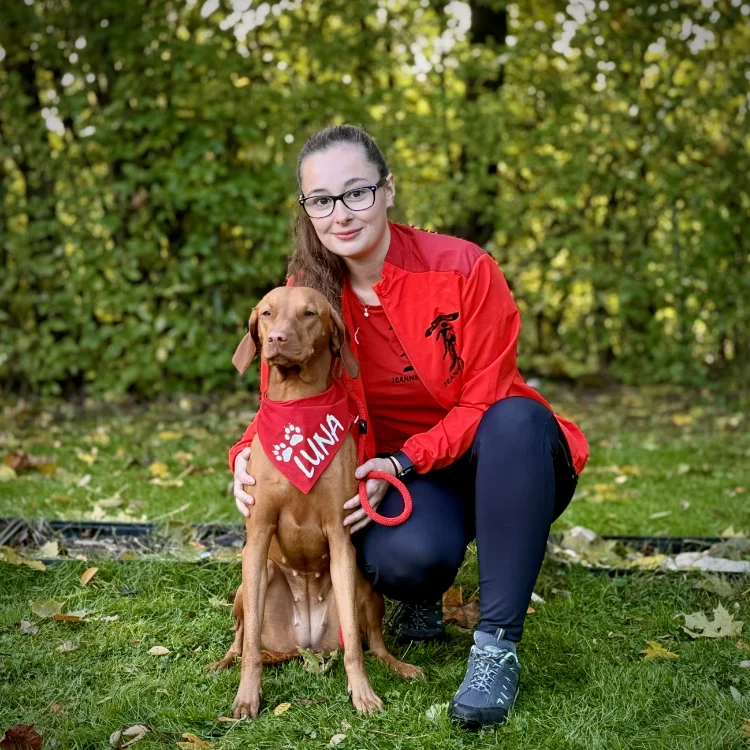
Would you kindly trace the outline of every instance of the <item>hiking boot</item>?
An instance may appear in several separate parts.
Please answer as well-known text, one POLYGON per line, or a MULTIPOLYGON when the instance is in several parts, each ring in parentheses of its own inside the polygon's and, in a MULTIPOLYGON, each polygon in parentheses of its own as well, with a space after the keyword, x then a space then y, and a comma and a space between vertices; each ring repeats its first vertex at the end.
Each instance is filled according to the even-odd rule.
POLYGON ((449 704, 449 715, 466 725, 473 726, 504 725, 515 702, 519 687, 520 662, 514 652, 495 643, 491 635, 476 631, 474 635, 475 645, 472 646, 466 675, 461 685, 449 704))
POLYGON ((397 607, 391 619, 395 620, 392 626, 399 642, 422 641, 436 640, 445 637, 446 633, 443 620, 442 599, 436 602, 400 603, 397 607))

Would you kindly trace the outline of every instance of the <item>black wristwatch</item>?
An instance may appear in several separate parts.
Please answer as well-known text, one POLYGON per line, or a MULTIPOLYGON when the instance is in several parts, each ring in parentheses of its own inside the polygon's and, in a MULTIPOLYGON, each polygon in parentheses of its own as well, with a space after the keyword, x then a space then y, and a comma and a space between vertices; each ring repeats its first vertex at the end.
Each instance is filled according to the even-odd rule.
POLYGON ((403 451, 397 451, 390 454, 390 456, 397 460, 403 469, 396 477, 402 481, 407 481, 417 473, 413 463, 403 451))

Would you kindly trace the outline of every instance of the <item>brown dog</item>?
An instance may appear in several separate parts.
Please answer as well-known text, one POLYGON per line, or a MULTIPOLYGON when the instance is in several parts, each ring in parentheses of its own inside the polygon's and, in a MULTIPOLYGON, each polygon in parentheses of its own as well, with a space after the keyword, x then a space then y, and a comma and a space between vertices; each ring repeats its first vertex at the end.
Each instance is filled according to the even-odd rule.
MULTIPOLYGON (((358 571, 349 529, 343 525, 345 502, 356 494, 357 450, 352 436, 347 433, 343 444, 308 494, 304 494, 281 473, 255 436, 247 469, 257 482, 251 490, 256 501, 245 523, 247 539, 242 555, 242 583, 236 593, 233 610, 236 636, 225 658, 208 669, 226 668, 241 655, 241 680, 233 706, 234 718, 257 717, 261 701, 262 650, 291 654, 301 647, 330 653, 338 647, 339 626, 343 637, 345 666, 353 705, 364 714, 384 708, 366 676, 361 638, 363 632, 374 655, 404 678, 417 678, 423 673, 419 667, 400 662, 388 652, 382 636, 383 600, 358 571)), ((348 372, 356 378, 359 367, 346 343, 344 323, 323 295, 305 287, 275 288, 261 300, 250 316, 249 330, 232 359, 242 373, 259 347, 269 367, 268 398, 275 403, 304 398, 325 392, 332 382, 332 367, 340 356, 348 372)))

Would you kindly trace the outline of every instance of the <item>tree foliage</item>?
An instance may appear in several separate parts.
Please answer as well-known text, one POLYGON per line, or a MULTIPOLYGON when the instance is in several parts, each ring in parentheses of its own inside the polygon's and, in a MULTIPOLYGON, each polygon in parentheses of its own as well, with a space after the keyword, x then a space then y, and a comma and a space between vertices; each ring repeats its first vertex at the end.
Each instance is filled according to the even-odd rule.
POLYGON ((282 0, 274 5, 243 0, 145 0, 75 3, 70 0, 5 0, 0 31, 0 377, 9 387, 37 391, 83 388, 93 391, 213 390, 235 382, 229 361, 251 306, 266 289, 282 281, 295 206, 295 159, 306 136, 332 122, 355 122, 372 131, 385 152, 398 185, 396 220, 466 237, 485 246, 503 267, 525 318, 519 357, 524 371, 574 376, 607 370, 628 381, 701 382, 747 360, 750 349, 750 277, 745 239, 750 215, 748 109, 750 6, 734 0, 694 0, 655 4, 542 0, 516 5, 497 0, 361 0, 282 0))

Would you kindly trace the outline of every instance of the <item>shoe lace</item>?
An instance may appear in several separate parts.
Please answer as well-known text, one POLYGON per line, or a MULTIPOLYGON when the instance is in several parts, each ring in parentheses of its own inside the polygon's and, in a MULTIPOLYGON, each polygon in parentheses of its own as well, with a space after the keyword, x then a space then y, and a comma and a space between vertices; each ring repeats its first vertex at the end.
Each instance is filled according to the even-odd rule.
MULTIPOLYGON (((485 694, 489 694, 498 672, 506 662, 512 661, 513 657, 512 653, 508 651, 503 651, 494 655, 482 649, 473 646, 474 658, 474 668, 469 688, 485 694)), ((505 681, 509 684, 507 676, 505 681)))
POLYGON ((419 629, 424 628, 431 623, 431 616, 435 619, 440 619, 439 614, 435 614, 436 606, 434 603, 410 603, 400 602, 385 622, 389 623, 395 621, 410 629, 419 629))

